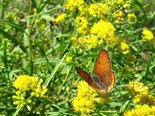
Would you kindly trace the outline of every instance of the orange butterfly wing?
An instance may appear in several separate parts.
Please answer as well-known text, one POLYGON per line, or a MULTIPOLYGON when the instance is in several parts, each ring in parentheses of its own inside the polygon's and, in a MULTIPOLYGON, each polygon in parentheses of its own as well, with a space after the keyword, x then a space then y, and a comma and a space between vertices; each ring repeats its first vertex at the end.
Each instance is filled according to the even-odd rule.
POLYGON ((77 72, 88 84, 90 86, 96 90, 99 90, 101 88, 97 86, 95 82, 94 82, 89 74, 85 71, 84 71, 81 69, 77 67, 75 67, 77 72))
POLYGON ((107 85, 108 85, 107 91, 110 92, 112 91, 115 85, 115 75, 113 71, 112 73, 110 59, 108 53, 105 49, 102 49, 100 53, 99 54, 94 67, 94 73, 96 76, 97 74, 100 80, 102 84, 103 83, 107 85))
POLYGON ((93 81, 90 75, 85 71, 84 71, 81 69, 77 67, 75 67, 78 74, 90 85, 91 85, 92 81, 93 81))

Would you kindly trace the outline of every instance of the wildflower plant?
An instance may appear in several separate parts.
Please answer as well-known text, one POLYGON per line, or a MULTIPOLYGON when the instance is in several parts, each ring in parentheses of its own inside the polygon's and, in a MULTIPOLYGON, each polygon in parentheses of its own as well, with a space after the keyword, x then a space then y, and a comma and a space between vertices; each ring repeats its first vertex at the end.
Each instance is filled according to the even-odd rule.
POLYGON ((154 5, 153 0, 148 1, 146 0, 50 0, 39 1, 35 0, 14 0, 10 1, 2 0, 0 2, 0 66, 0 96, 1 100, 0 105, 0 115, 49 115, 53 116, 60 115, 114 115, 123 115, 127 116, 132 115, 154 115, 155 97, 155 83, 155 53, 155 37, 154 5), (93 89, 85 82, 83 82, 81 77, 76 73, 75 66, 80 68, 92 74, 94 65, 98 54, 103 48, 108 52, 111 61, 109 65, 116 76, 116 81, 114 90, 108 94, 103 94, 93 89), (30 76, 28 75, 36 75, 39 77, 30 76))
POLYGON ((42 99, 46 97, 47 89, 46 87, 42 87, 43 80, 39 79, 38 77, 34 77, 25 75, 20 75, 20 77, 19 75, 15 81, 14 80, 13 86, 15 87, 16 91, 14 96, 13 97, 14 101, 14 105, 16 105, 18 109, 19 108, 23 108, 25 106, 29 109, 27 110, 31 110, 32 105, 33 106, 37 104, 36 103, 38 99, 42 99))
POLYGON ((82 81, 78 84, 77 89, 77 94, 72 100, 72 104, 75 111, 75 112, 79 112, 85 114, 89 114, 95 111, 96 108, 95 108, 97 104, 99 104, 100 102, 100 104, 108 102, 109 98, 109 96, 105 95, 106 96, 102 95, 100 96, 98 92, 89 86, 85 81, 82 81))

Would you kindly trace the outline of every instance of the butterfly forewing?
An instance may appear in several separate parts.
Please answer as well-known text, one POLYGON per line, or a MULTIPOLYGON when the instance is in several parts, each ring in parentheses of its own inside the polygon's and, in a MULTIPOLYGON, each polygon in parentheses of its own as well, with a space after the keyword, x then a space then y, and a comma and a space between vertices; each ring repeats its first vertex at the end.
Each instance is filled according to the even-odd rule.
POLYGON ((77 67, 76 66, 76 70, 81 77, 90 85, 92 81, 92 79, 90 75, 85 71, 84 71, 81 69, 77 67))
POLYGON ((101 83, 107 85, 108 85, 107 92, 111 92, 113 90, 115 83, 115 74, 112 72, 111 67, 110 59, 108 53, 105 49, 102 49, 100 53, 99 54, 94 67, 94 74, 97 75, 98 75, 98 77, 101 83))
POLYGON ((110 59, 108 54, 106 50, 104 49, 103 48, 99 54, 94 67, 94 74, 99 75, 97 76, 101 77, 110 72, 111 72, 111 68, 110 59))

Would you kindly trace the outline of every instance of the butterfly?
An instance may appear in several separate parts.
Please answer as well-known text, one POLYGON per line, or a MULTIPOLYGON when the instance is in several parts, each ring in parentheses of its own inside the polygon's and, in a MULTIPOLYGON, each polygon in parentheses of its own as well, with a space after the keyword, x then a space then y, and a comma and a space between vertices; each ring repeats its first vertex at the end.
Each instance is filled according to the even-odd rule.
POLYGON ((94 67, 94 72, 93 70, 94 74, 92 76, 85 71, 84 71, 78 67, 75 67, 77 72, 88 84, 88 85, 98 91, 98 90, 102 90, 106 93, 111 93, 113 91, 115 84, 116 78, 114 73, 111 68, 111 64, 110 59, 108 53, 105 49, 102 49, 99 54, 95 64, 94 67))

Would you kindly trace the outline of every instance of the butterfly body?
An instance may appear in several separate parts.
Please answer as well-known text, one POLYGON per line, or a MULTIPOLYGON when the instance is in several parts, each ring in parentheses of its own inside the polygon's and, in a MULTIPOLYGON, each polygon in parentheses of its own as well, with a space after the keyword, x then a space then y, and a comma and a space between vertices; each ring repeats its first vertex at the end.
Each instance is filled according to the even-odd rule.
POLYGON ((92 77, 91 77, 93 81, 96 85, 99 90, 106 90, 107 92, 107 89, 108 85, 106 83, 102 83, 99 77, 100 76, 98 76, 95 74, 94 73, 92 77))
POLYGON ((111 69, 111 65, 109 56, 106 50, 104 49, 103 48, 99 54, 94 67, 94 73, 91 77, 86 71, 84 71, 81 69, 77 67, 76 68, 77 73, 88 83, 88 85, 96 90, 104 90, 106 94, 107 93, 110 93, 113 89, 115 85, 115 75, 113 71, 111 69))

